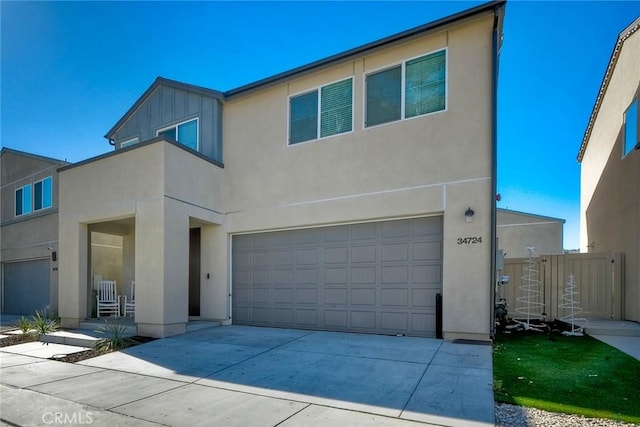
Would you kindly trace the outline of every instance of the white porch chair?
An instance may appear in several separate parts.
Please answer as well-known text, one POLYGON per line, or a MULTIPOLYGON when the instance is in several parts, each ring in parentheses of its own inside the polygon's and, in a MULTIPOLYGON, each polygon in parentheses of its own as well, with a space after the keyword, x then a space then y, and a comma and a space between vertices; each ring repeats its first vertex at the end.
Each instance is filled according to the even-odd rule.
POLYGON ((116 281, 103 280, 98 282, 96 299, 97 297, 97 317, 100 318, 100 316, 109 314, 119 318, 120 312, 120 300, 116 288, 116 281))
POLYGON ((124 297, 124 316, 135 316, 135 281, 132 281, 131 285, 130 298, 128 298, 125 294, 124 297))

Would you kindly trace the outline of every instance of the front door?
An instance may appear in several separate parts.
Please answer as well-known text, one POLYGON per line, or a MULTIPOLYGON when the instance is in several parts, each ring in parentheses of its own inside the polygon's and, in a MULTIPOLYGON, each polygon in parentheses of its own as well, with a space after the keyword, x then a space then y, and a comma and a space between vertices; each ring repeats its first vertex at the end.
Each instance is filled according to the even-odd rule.
POLYGON ((189 255, 189 316, 200 316, 200 276, 201 270, 200 266, 201 246, 201 228, 190 228, 189 255))

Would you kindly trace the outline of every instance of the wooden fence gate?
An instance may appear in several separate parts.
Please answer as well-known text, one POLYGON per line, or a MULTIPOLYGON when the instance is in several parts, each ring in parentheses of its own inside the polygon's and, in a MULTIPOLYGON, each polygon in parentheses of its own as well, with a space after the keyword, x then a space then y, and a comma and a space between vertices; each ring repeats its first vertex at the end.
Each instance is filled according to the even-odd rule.
MULTIPOLYGON (((622 253, 579 253, 581 254, 543 255, 533 259, 533 266, 537 271, 536 278, 540 294, 528 294, 540 304, 536 310, 548 320, 560 319, 567 314, 559 305, 563 303, 563 299, 570 273, 575 276, 576 292, 574 300, 579 301, 581 309, 580 317, 619 320, 624 319, 623 309, 624 305, 624 257, 622 253)), ((527 316, 518 312, 518 308, 522 308, 523 302, 517 299, 526 296, 526 290, 522 288, 525 276, 532 277, 529 271, 525 270, 528 264, 528 258, 507 259, 504 262, 504 268, 498 275, 509 276, 509 282, 498 286, 498 295, 507 299, 509 318, 522 318, 527 316)))

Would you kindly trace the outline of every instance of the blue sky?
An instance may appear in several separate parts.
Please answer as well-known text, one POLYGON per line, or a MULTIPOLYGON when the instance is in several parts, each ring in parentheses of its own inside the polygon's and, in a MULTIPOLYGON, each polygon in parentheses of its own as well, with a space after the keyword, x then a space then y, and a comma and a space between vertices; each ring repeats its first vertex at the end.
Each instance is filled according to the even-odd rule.
MULTIPOLYGON (((156 78, 160 76, 218 90, 228 90, 472 7, 483 2, 456 1, 368 2, 10 2, 0 2, 1 23, 0 79, 0 145, 75 162, 112 150, 103 136, 156 78)), ((510 1, 507 6, 500 65, 499 110, 499 207, 566 219, 565 249, 579 247, 579 167, 575 158, 618 33, 640 15, 640 1, 612 2, 538 2, 510 1)))

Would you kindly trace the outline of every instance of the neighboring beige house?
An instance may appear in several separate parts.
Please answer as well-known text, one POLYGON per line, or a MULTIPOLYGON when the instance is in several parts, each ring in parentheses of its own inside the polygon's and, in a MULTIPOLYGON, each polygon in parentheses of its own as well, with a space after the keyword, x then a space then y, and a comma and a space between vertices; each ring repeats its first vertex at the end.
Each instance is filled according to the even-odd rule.
POLYGON ((625 257, 624 280, 624 319, 640 321, 640 192, 638 187, 640 182, 640 139, 638 127, 639 120, 640 74, 640 17, 621 32, 615 45, 578 154, 578 160, 581 164, 581 250, 591 252, 623 252, 625 257))
POLYGON ((33 314, 35 310, 45 310, 56 311, 58 304, 58 274, 57 270, 58 236, 58 179, 57 168, 69 164, 63 161, 3 147, 0 151, 0 225, 1 303, 2 313, 19 314, 33 314))
POLYGON ((563 227, 566 220, 499 208, 497 214, 496 232, 498 239, 498 248, 503 250, 505 258, 528 258, 528 247, 533 247, 535 256, 544 255, 554 255, 563 254, 563 227))
POLYGON ((183 333, 189 319, 217 319, 236 324, 436 337, 438 320, 437 294, 442 295, 442 326, 444 339, 466 338, 488 340, 491 335, 495 252, 496 124, 497 67, 505 2, 492 2, 230 91, 222 92, 158 78, 106 135, 116 151, 60 169, 60 297, 59 312, 64 325, 72 327, 91 315, 93 262, 88 240, 93 231, 122 237, 122 269, 118 292, 126 294, 133 279, 137 285, 135 320, 141 335, 166 336, 183 333))

